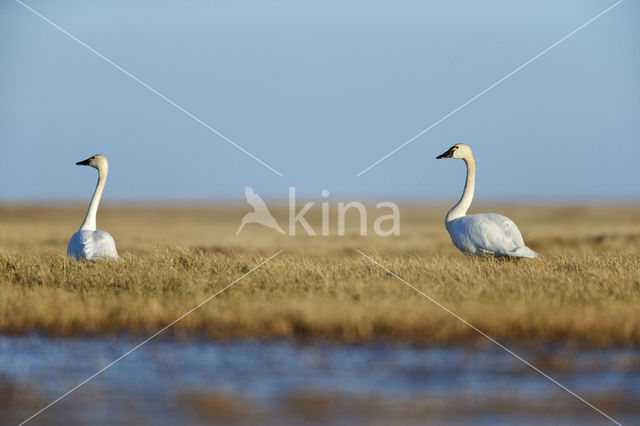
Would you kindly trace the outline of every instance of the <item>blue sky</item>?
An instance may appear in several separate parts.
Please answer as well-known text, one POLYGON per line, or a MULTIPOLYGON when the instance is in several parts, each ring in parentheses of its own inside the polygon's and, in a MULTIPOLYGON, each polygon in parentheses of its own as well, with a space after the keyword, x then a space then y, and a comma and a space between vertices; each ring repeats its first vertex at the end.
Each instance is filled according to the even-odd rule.
POLYGON ((189 1, 27 1, 32 7, 285 175, 280 178, 12 0, 0 3, 0 200, 87 200, 95 184, 95 172, 73 164, 97 152, 108 156, 111 169, 104 200, 243 200, 243 186, 251 185, 266 198, 286 198, 288 186, 296 186, 300 195, 316 199, 325 187, 336 197, 358 199, 457 199, 464 183, 464 165, 459 161, 434 159, 457 141, 473 147, 478 164, 477 198, 527 200, 640 199, 640 25, 640 2, 628 0, 359 178, 357 173, 614 3, 602 0, 558 1, 337 2, 189 1))

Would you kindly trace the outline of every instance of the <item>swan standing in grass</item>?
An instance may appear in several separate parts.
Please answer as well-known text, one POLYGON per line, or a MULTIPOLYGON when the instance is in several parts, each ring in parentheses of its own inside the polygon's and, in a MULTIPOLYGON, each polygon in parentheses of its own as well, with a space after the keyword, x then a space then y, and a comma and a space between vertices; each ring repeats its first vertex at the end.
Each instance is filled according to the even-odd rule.
POLYGON ((111 235, 104 231, 96 230, 96 216, 98 208, 107 177, 108 171, 108 163, 107 158, 102 155, 98 154, 83 161, 77 162, 76 165, 88 165, 98 170, 98 182, 89 206, 85 219, 80 228, 70 239, 67 251, 67 255, 73 258, 89 260, 96 260, 117 259, 118 257, 114 240, 111 235))
POLYGON ((453 243, 459 250, 468 255, 482 256, 487 255, 498 257, 514 257, 537 258, 538 254, 526 246, 518 228, 512 220, 504 216, 493 213, 477 214, 467 216, 466 213, 470 206, 473 198, 475 186, 475 161, 470 147, 464 144, 456 144, 447 151, 435 158, 456 158, 465 160, 467 168, 467 175, 463 195, 456 205, 452 207, 446 215, 445 226, 451 237, 453 243))

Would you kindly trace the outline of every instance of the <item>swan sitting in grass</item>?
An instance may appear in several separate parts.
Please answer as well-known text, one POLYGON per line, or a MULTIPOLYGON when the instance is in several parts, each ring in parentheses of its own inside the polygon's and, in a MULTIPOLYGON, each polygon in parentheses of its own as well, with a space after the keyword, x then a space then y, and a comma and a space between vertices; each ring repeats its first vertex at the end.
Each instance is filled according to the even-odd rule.
POLYGON ((97 185, 89 206, 85 219, 80 228, 70 239, 67 251, 67 255, 72 258, 91 260, 96 260, 117 259, 118 257, 114 240, 111 235, 104 231, 96 230, 96 216, 98 208, 107 177, 108 171, 108 163, 107 158, 102 155, 98 154, 83 161, 77 162, 76 165, 88 165, 98 170, 98 180, 97 185))
POLYGON ((476 214, 467 216, 466 213, 470 206, 473 198, 475 186, 475 161, 470 147, 464 144, 456 144, 447 151, 435 158, 455 158, 464 160, 467 167, 467 176, 463 195, 456 205, 451 208, 445 217, 445 226, 451 237, 453 244, 466 255, 481 256, 487 255, 502 258, 512 257, 517 258, 537 258, 538 254, 526 246, 518 228, 512 220, 504 216, 493 213, 476 214))

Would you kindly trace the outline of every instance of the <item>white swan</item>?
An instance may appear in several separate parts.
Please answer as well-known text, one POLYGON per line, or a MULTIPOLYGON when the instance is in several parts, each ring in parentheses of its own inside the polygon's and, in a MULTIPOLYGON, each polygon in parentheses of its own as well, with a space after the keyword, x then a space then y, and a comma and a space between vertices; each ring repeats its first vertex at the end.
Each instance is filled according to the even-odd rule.
POLYGON ((96 260, 117 259, 118 257, 114 240, 111 235, 104 231, 96 230, 96 216, 99 204, 106 181, 108 173, 108 163, 107 158, 102 155, 98 154, 83 161, 77 162, 76 165, 88 165, 98 170, 98 182, 89 206, 85 219, 80 228, 71 238, 68 245, 67 255, 72 258, 91 260, 96 260))
POLYGON ((447 151, 435 158, 457 158, 465 161, 467 168, 467 175, 463 195, 456 205, 446 214, 445 225, 454 245, 465 254, 478 256, 489 255, 497 257, 514 257, 537 258, 538 254, 526 246, 518 228, 512 220, 504 216, 493 213, 478 214, 466 216, 466 213, 472 202, 475 186, 475 162, 470 146, 463 144, 456 144, 447 151))

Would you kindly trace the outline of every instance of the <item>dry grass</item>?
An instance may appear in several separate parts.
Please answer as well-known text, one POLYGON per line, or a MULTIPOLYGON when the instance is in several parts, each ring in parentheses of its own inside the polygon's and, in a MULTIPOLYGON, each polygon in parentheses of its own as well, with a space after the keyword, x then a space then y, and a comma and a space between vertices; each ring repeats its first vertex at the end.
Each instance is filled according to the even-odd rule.
MULTIPOLYGON (((427 343, 453 343, 475 338, 478 334, 355 252, 356 248, 372 254, 384 265, 492 336, 513 341, 544 340, 571 340, 595 345, 640 344, 640 267, 638 257, 640 245, 640 206, 512 206, 477 207, 477 211, 495 210, 517 221, 529 245, 544 256, 538 260, 516 262, 488 260, 470 262, 453 247, 441 221, 446 207, 403 206, 401 237, 359 237, 355 220, 346 237, 287 237, 251 224, 237 238, 233 235, 246 208, 240 207, 171 206, 107 207, 100 211, 99 225, 114 236, 121 254, 119 262, 91 263, 66 260, 66 243, 82 219, 83 206, 0 206, 0 330, 13 333, 40 331, 57 335, 155 332, 283 247, 285 252, 174 326, 170 332, 179 335, 199 334, 220 339, 242 337, 319 337, 351 342, 385 339, 427 343)), ((282 224, 284 209, 275 209, 282 224)))

